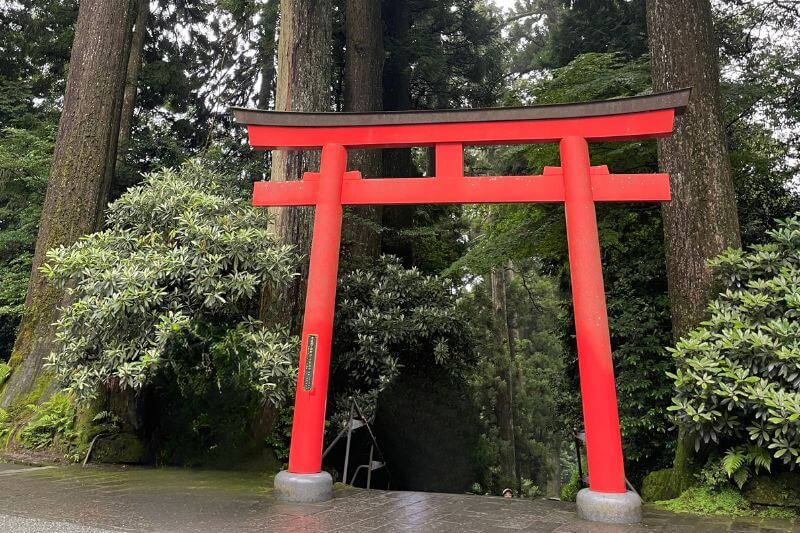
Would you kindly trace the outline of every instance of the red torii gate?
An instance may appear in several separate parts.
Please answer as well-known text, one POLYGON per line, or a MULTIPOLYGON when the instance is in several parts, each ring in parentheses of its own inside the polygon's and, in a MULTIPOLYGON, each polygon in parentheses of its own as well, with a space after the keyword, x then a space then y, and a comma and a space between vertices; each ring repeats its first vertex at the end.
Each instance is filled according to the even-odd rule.
POLYGON ((320 173, 307 172, 299 182, 256 182, 252 200, 255 206, 316 206, 288 471, 276 477, 276 492, 287 501, 317 501, 331 498, 331 477, 321 470, 321 462, 343 205, 456 203, 564 202, 590 486, 578 508, 584 518, 607 521, 635 521, 640 514, 640 501, 626 491, 620 431, 594 202, 669 201, 669 177, 665 174, 610 174, 606 166, 590 167, 588 142, 637 140, 666 136, 673 131, 674 116, 687 106, 690 89, 667 93, 587 103, 511 108, 375 113, 295 113, 234 109, 235 121, 247 125, 250 144, 257 149, 304 150, 322 149, 320 173), (463 145, 560 143, 561 167, 546 167, 539 176, 464 177, 463 145), (347 149, 401 148, 432 145, 435 149, 435 177, 363 179, 358 171, 346 172, 347 149))

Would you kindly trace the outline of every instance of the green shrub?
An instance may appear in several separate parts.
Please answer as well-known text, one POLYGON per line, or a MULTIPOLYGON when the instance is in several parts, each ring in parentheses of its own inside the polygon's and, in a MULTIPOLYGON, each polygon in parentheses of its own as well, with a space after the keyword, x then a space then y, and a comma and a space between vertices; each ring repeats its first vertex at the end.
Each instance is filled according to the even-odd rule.
POLYGON ((157 408, 150 410, 147 425, 155 431, 158 437, 149 439, 152 455, 161 463, 167 464, 229 468, 256 455, 264 446, 262 419, 277 409, 281 413, 290 410, 275 408, 286 405, 291 397, 296 374, 290 362, 297 353, 296 344, 256 325, 241 324, 231 330, 229 324, 221 327, 205 324, 198 336, 203 341, 172 353, 169 365, 164 366, 148 388, 144 396, 157 408), (266 397, 272 402, 264 406, 266 397))
POLYGON ((482 495, 486 495, 483 488, 481 484, 477 482, 476 482, 471 485, 470 491, 468 492, 469 494, 482 495))
POLYGON ((700 472, 696 474, 697 480, 704 486, 716 491, 731 487, 731 477, 726 471, 717 455, 713 455, 700 472))
POLYGON ((293 406, 281 411, 271 433, 266 437, 265 442, 269 449, 271 449, 277 460, 284 464, 288 464, 289 451, 291 439, 291 434, 294 410, 293 406))
POLYGON ((542 493, 538 485, 537 485, 531 480, 523 477, 521 485, 521 497, 529 499, 534 499, 542 495, 542 493))
POLYGON ((450 282, 436 276, 425 275, 415 268, 405 269, 396 257, 382 256, 370 268, 358 269, 341 276, 339 282, 332 365, 333 382, 339 386, 340 405, 342 398, 351 395, 359 397, 362 408, 371 413, 374 408, 378 393, 392 383, 400 372, 426 373, 434 366, 446 369, 454 374, 468 367, 474 358, 469 332, 468 316, 457 306, 459 294, 450 282))
POLYGON ((581 487, 581 482, 577 466, 572 470, 569 482, 561 487, 560 498, 563 501, 567 501, 572 502, 576 501, 577 494, 581 487))
POLYGON ((73 301, 57 323, 57 348, 47 360, 66 389, 81 398, 92 398, 103 383, 118 382, 121 388, 141 389, 167 363, 176 365, 175 353, 191 354, 200 368, 211 359, 236 359, 236 364, 266 399, 276 405, 285 401, 293 379, 293 343, 284 332, 268 331, 248 316, 254 314, 262 286, 283 284, 292 278, 296 257, 290 247, 280 245, 273 234, 267 231, 267 210, 253 208, 237 195, 230 179, 205 168, 199 161, 192 161, 175 170, 164 170, 147 176, 143 184, 132 188, 109 207, 105 230, 88 236, 73 245, 49 250, 43 271, 48 279, 71 292, 73 301))
POLYGON ((800 320, 800 220, 797 216, 779 223, 777 229, 769 232, 771 243, 751 247, 749 251, 728 250, 712 261, 711 266, 723 291, 708 307, 709 318, 671 349, 677 365, 673 378, 676 392, 671 407, 677 422, 695 436, 695 449, 712 442, 726 452, 721 459, 726 473, 742 486, 749 476, 761 469, 769 470, 774 458, 791 470, 800 460, 800 320))

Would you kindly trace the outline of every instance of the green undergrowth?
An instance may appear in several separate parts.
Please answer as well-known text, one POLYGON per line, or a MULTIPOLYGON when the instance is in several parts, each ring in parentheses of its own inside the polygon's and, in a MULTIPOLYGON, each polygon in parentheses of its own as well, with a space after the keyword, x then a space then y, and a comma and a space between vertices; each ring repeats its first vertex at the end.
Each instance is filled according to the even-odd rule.
POLYGON ((77 408, 74 399, 70 396, 58 393, 39 405, 30 404, 25 407, 30 414, 30 418, 16 436, 17 444, 23 448, 36 451, 48 449, 63 453, 65 459, 75 462, 81 460, 85 450, 85 446, 76 425, 77 408))
POLYGON ((750 504, 741 493, 733 489, 725 489, 714 491, 708 487, 696 486, 688 489, 674 499, 654 502, 654 507, 678 513, 687 513, 701 515, 748 516, 753 516, 769 518, 792 519, 798 516, 796 511, 790 508, 780 507, 761 507, 750 504))
POLYGON ((577 494, 581 487, 577 467, 572 470, 569 482, 561 488, 560 497, 561 501, 568 501, 572 502, 576 501, 577 494))
POLYGON ((6 380, 7 380, 11 373, 11 367, 6 363, 0 363, 0 385, 4 384, 6 380))
MULTIPOLYGON (((569 482, 561 487, 560 498, 563 501, 576 502, 577 493, 583 488, 582 481, 579 476, 579 471, 576 463, 572 468, 569 482)), ((581 454, 582 471, 587 472, 587 462, 585 454, 581 454)))
POLYGON ((38 386, 38 381, 31 393, 27 395, 24 402, 16 405, 7 410, 0 408, 0 445, 9 448, 19 448, 37 452, 47 450, 63 454, 64 458, 70 461, 79 461, 85 452, 86 445, 76 425, 77 406, 73 397, 58 392, 45 401, 38 403, 46 386, 38 386))
POLYGON ((61 444, 68 445, 75 439, 76 435, 74 428, 74 423, 76 411, 73 401, 68 397, 57 393, 49 400, 39 405, 32 404, 28 406, 33 415, 30 421, 24 426, 19 435, 19 442, 24 447, 36 450, 50 447, 61 444))

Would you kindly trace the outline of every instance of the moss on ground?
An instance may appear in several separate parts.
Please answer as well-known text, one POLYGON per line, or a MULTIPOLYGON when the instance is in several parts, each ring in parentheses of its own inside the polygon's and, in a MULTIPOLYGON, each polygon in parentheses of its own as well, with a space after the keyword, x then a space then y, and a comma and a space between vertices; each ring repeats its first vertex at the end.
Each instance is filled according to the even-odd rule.
POLYGON ((795 510, 787 507, 760 507, 752 505, 740 492, 732 489, 726 489, 716 492, 706 487, 698 486, 687 489, 676 498, 662 501, 656 501, 653 505, 658 508, 678 513, 688 513, 698 515, 751 516, 770 518, 792 519, 798 516, 795 510))

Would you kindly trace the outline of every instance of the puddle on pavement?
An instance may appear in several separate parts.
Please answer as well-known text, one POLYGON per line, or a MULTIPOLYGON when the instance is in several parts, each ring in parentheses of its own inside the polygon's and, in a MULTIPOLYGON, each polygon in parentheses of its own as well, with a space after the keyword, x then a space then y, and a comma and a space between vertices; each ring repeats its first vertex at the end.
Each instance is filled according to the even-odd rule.
POLYGON ((77 465, 51 468, 21 467, 17 465, 0 465, 0 477, 5 467, 14 466, 22 474, 33 475, 55 479, 80 481, 89 485, 114 486, 133 491, 140 490, 144 492, 169 491, 207 491, 264 494, 271 492, 273 484, 274 473, 238 471, 224 471, 167 467, 161 468, 152 468, 133 466, 99 466, 91 465, 84 467, 77 465))

